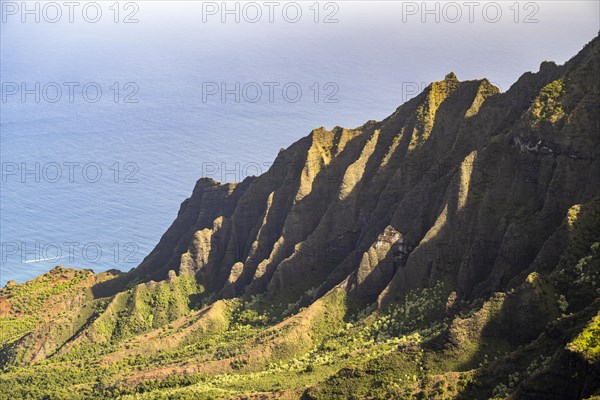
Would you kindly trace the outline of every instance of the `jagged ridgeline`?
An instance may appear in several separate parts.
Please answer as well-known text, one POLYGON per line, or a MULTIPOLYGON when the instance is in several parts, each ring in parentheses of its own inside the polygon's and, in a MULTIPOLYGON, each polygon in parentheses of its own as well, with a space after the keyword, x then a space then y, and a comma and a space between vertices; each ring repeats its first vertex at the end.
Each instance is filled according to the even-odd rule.
POLYGON ((281 152, 268 172, 235 185, 201 178, 174 221, 150 255, 130 273, 78 271, 59 267, 27 283, 7 285, 0 293, 0 398, 62 399, 119 398, 128 399, 295 398, 316 399, 379 398, 422 399, 585 399, 600 395, 600 41, 597 37, 563 67, 544 61, 538 73, 526 73, 504 94, 486 79, 460 82, 452 72, 380 122, 371 121, 355 129, 318 129, 281 152))

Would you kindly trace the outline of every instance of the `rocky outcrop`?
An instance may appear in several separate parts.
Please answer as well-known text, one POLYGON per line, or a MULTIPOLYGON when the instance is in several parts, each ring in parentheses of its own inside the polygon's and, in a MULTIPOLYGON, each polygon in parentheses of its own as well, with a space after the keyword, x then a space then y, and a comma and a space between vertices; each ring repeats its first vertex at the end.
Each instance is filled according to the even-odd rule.
POLYGON ((373 302, 385 287, 387 282, 391 280, 398 270, 404 267, 413 247, 403 235, 392 227, 388 226, 377 238, 375 242, 363 255, 360 261, 358 268, 351 278, 350 283, 349 292, 358 305, 365 305, 373 302))

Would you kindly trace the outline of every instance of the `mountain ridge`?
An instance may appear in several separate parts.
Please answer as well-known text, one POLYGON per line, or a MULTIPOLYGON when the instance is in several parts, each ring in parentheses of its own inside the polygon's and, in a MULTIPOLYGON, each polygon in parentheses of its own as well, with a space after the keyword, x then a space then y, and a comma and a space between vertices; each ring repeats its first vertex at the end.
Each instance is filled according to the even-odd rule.
MULTIPOLYGON (((459 82, 454 73, 449 73, 443 81, 436 82, 428 86, 423 93, 399 108, 394 114, 380 122, 370 122, 360 127, 351 130, 337 127, 330 132, 320 128, 314 131, 306 138, 300 140, 289 150, 284 151, 284 155, 280 154, 273 164, 277 166, 285 166, 282 174, 272 167, 266 174, 271 182, 265 182, 265 179, 255 179, 243 181, 240 186, 236 186, 238 192, 243 192, 247 188, 254 189, 253 196, 260 196, 260 206, 250 207, 254 210, 259 210, 264 213, 269 203, 268 197, 272 194, 276 194, 279 198, 287 196, 287 203, 280 206, 284 209, 281 213, 286 214, 286 218, 293 218, 285 212, 288 207, 293 214, 296 208, 302 208, 298 204, 305 196, 310 195, 314 178, 323 167, 337 168, 346 172, 351 165, 343 165, 339 167, 334 163, 338 152, 343 152, 344 146, 353 140, 361 142, 354 146, 365 146, 362 150, 367 150, 369 134, 374 137, 371 146, 375 146, 379 133, 375 133, 379 127, 395 123, 394 119, 406 109, 411 113, 419 115, 413 116, 414 121, 407 121, 409 126, 400 128, 412 128, 413 130, 407 149, 403 149, 407 155, 407 159, 411 156, 410 152, 414 151, 425 143, 430 133, 438 106, 443 103, 447 96, 454 92, 454 97, 460 96, 462 102, 460 106, 469 108, 464 115, 468 118, 475 116, 479 108, 489 96, 499 93, 499 90, 491 85, 487 79, 473 81, 459 82), (289 174, 289 168, 299 178, 299 182, 294 182, 298 187, 292 187, 288 184, 284 186, 284 181, 278 175, 289 174), (296 148, 300 148, 300 155, 292 154, 286 158, 287 152, 293 152, 296 148), (291 198, 292 194, 286 193, 290 190, 296 190, 295 199, 291 198), (255 188, 261 184, 267 187, 255 188), (332 150, 334 151, 333 155, 327 154, 332 150), (356 140, 353 136, 360 136, 356 140), (301 170, 298 168, 304 163, 301 170), (327 165, 333 161, 333 165, 327 165)), ((244 231, 243 236, 238 240, 234 233, 232 237, 238 248, 232 250, 225 242, 220 246, 221 252, 229 254, 240 253, 233 257, 226 258, 222 261, 227 264, 224 268, 230 268, 237 262, 241 262, 245 265, 250 263, 249 272, 241 272, 242 282, 250 274, 258 269, 260 276, 254 276, 255 279, 270 280, 270 289, 284 285, 285 280, 281 281, 280 277, 285 269, 283 265, 278 271, 274 271, 276 278, 270 279, 271 272, 268 267, 281 262, 289 265, 293 260, 286 260, 291 256, 290 247, 302 242, 308 238, 308 234, 312 232, 319 227, 312 226, 305 228, 309 231, 300 234, 298 239, 293 238, 288 239, 285 234, 276 239, 272 238, 266 240, 267 252, 271 249, 271 254, 263 254, 259 256, 254 253, 250 254, 252 244, 248 243, 247 236, 251 235, 250 230, 259 231, 256 226, 259 222, 259 217, 255 211, 254 215, 249 216, 252 226, 236 226, 236 232, 244 231), (289 241, 293 242, 279 251, 279 243, 285 243, 289 241), (252 260, 258 256, 262 260, 252 260), (265 275, 260 275, 265 268, 265 275), (250 260, 245 260, 248 256, 250 260), (254 265, 258 262, 258 266, 254 265)), ((551 81, 560 74, 560 68, 554 64, 544 62, 538 74, 526 74, 517 81, 513 87, 507 92, 506 96, 510 96, 512 100, 516 100, 522 111, 525 107, 525 103, 519 97, 530 97, 528 85, 534 84, 537 90, 551 81), (533 82, 534 77, 538 77, 539 82, 533 82)), ((412 163, 405 163, 404 167, 408 169, 413 168, 423 168, 432 160, 443 159, 442 152, 453 151, 462 139, 460 135, 464 132, 459 132, 453 139, 454 143, 444 142, 440 138, 428 151, 427 156, 412 163)), ((326 182, 334 185, 340 182, 339 193, 328 194, 329 197, 334 196, 343 197, 356 183, 350 173, 340 176, 340 174, 331 173, 326 182)), ((174 259, 170 259, 168 263, 172 264, 170 268, 176 271, 179 269, 177 256, 183 253, 182 248, 172 250, 174 259)), ((239 213, 224 210, 223 215, 224 220, 246 218, 239 213)), ((275 229, 279 233, 285 232, 289 234, 293 234, 300 229, 296 226, 294 230, 286 228, 280 221, 275 229)), ((214 228, 211 221, 205 220, 193 229, 197 230, 214 228)), ((360 249, 367 249, 375 236, 372 232, 362 245, 360 249)), ((388 133, 388 137, 380 139, 385 142, 381 146, 391 147, 390 139, 399 140, 388 133)), ((377 173, 375 168, 365 171, 365 181, 377 173)), ((222 286, 228 274, 225 270, 218 279, 216 278, 222 286)), ((359 162, 360 154, 352 154, 353 162, 359 162)), ((144 260, 139 269, 144 269, 150 260, 144 260)), ((241 193, 240 197, 243 202, 250 194, 241 193)), ((239 198, 235 196, 231 198, 224 196, 229 201, 236 202, 239 198)), ((439 171, 445 171, 444 165, 438 161, 439 171)), ((322 249, 315 245, 315 251, 318 255, 322 249)), ((471 135, 467 138, 477 140, 471 132, 466 132, 471 135)), ((308 213, 304 211, 299 211, 305 219, 308 213)), ((351 229, 340 233, 352 235, 351 229)), ((390 158, 399 156, 389 153, 385 155, 390 158)), ((379 163, 373 160, 370 162, 375 165, 381 165, 383 161, 379 163)), ((403 136, 405 142, 409 140, 409 135, 403 136)), ((213 184, 211 190, 217 190, 212 188, 221 187, 216 184, 213 184)), ((401 179, 409 180, 414 177, 409 176, 401 179)), ((443 127, 447 129, 456 129, 456 127, 443 127)), ((423 232, 416 235, 423 238, 423 232)), ((458 105, 449 103, 448 107, 458 105)), ((479 147, 472 144, 471 149, 479 147)), ((423 175, 433 171, 429 169, 423 175)), ((203 182, 211 182, 200 180, 199 185, 203 182)), ((383 229, 383 223, 378 229, 383 229)), ((222 229, 229 229, 226 227, 218 227, 222 229)), ((522 146, 528 145, 518 142, 522 146)), ((263 244, 258 241, 257 246, 263 244)), ((431 210, 437 207, 432 205, 431 210)), ((150 269, 159 269, 151 266, 150 269)), ((521 140, 517 137, 513 140, 521 140)), ((418 179, 423 177, 414 176, 418 179)), ((434 174, 439 172, 433 170, 434 174)), ((569 68, 568 63, 565 68, 569 68)))

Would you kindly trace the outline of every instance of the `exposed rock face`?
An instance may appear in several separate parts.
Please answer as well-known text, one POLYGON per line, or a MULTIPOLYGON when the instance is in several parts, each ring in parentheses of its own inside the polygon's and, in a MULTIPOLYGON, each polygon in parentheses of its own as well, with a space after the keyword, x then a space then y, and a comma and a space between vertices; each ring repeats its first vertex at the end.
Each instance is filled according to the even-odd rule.
POLYGON ((373 302, 385 287, 385 284, 391 280, 398 269, 403 268, 413 248, 403 235, 390 226, 389 226, 378 236, 376 241, 363 255, 356 273, 350 278, 351 286, 350 292, 355 299, 362 305, 373 302))
POLYGON ((380 289, 380 303, 391 301, 409 289, 426 286, 437 280, 451 281, 460 298, 470 298, 502 289, 516 276, 526 271, 558 227, 571 204, 588 202, 599 190, 598 115, 595 102, 598 98, 598 39, 563 67, 545 61, 537 73, 526 73, 504 94, 486 80, 460 82, 452 72, 380 122, 371 121, 356 129, 335 128, 330 132, 321 127, 280 153, 270 170, 257 178, 249 178, 237 185, 200 179, 191 197, 182 204, 179 215, 152 253, 125 279, 162 280, 169 270, 194 273, 208 290, 224 297, 267 291, 270 296, 294 301, 308 289, 318 287, 319 295, 349 278, 356 295, 370 297, 380 289), (403 244, 390 243, 398 238, 403 244))

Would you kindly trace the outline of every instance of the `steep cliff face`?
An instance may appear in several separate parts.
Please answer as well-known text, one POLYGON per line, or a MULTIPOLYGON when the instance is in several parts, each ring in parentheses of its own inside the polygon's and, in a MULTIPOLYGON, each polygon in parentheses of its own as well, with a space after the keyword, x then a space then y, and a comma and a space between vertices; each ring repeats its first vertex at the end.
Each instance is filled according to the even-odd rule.
POLYGON ((68 368, 84 361, 92 363, 84 371, 98 380, 82 396, 123 395, 156 391, 148 396, 205 395, 209 398, 285 390, 290 397, 325 398, 367 397, 577 399, 599 393, 598 314, 600 239, 600 41, 597 37, 563 67, 544 61, 538 73, 526 73, 504 94, 485 79, 461 82, 452 72, 379 122, 370 121, 358 128, 317 129, 280 153, 267 173, 233 184, 201 178, 158 245, 137 268, 125 274, 98 275, 61 269, 24 285, 11 285, 0 291, 0 359, 14 381, 2 381, 18 394, 31 387, 27 377, 41 373, 40 383, 65 367, 72 386, 86 379, 68 368), (22 375, 7 366, 34 365, 42 361, 50 367, 32 367, 22 375), (60 271, 68 284, 55 281, 60 271), (45 306, 53 306, 49 318, 44 315, 45 306), (40 281, 51 284, 40 292, 40 281))
POLYGON ((195 274, 208 291, 225 298, 266 291, 275 300, 294 302, 313 287, 318 297, 340 283, 351 279, 357 287, 365 283, 365 263, 373 263, 373 249, 388 225, 400 234, 411 250, 392 268, 376 268, 368 280, 369 289, 353 291, 367 302, 379 297, 380 305, 398 298, 408 290, 444 281, 455 287, 460 298, 473 298, 506 288, 512 279, 527 272, 546 242, 559 229, 569 206, 590 201, 599 189, 597 97, 598 45, 596 40, 565 66, 544 62, 538 73, 527 73, 504 94, 486 80, 461 82, 451 73, 396 110, 390 117, 351 130, 337 127, 330 131, 320 128, 279 154, 270 170, 258 178, 249 178, 236 186, 202 179, 157 247, 131 275, 141 280, 164 279, 169 270, 195 274))

